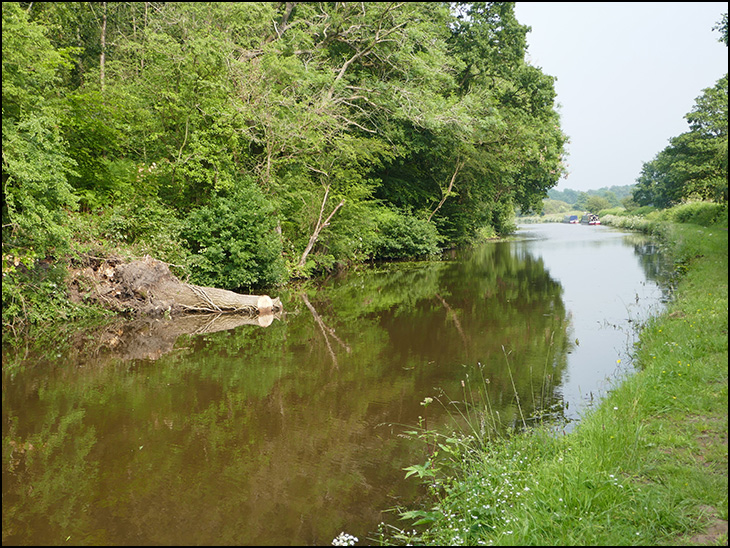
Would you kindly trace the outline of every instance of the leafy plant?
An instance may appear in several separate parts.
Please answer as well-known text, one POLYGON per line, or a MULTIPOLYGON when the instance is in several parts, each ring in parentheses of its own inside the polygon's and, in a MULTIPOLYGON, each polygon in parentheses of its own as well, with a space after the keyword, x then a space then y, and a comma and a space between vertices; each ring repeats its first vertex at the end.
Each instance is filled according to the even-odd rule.
POLYGON ((215 196, 209 204, 193 210, 184 220, 182 238, 191 254, 189 261, 192 281, 201 285, 219 287, 233 290, 277 284, 285 280, 286 271, 283 260, 281 239, 277 231, 277 221, 274 206, 251 181, 245 181, 229 192, 215 196))
POLYGON ((89 308, 71 303, 66 290, 66 265, 52 262, 40 257, 32 251, 16 256, 3 254, 2 261, 2 313, 3 331, 7 329, 16 332, 31 325, 43 325, 61 321, 75 320, 99 313, 89 308))
POLYGON ((439 245, 439 235, 435 225, 425 220, 394 210, 382 210, 378 218, 379 238, 375 247, 375 257, 380 259, 411 258, 435 256, 440 252, 439 245))
POLYGON ((668 220, 679 223, 691 223, 707 227, 719 221, 723 211, 727 216, 727 206, 721 204, 706 202, 690 202, 673 207, 665 213, 668 220))
POLYGON ((67 245, 69 233, 63 225, 64 209, 75 207, 77 199, 68 182, 68 177, 74 174, 75 162, 68 154, 59 127, 61 116, 58 99, 53 92, 62 72, 68 65, 67 57, 53 47, 45 34, 45 28, 29 21, 26 13, 15 3, 2 3, 2 75, 2 102, 3 112, 2 135, 2 170, 3 184, 2 203, 3 251, 7 246, 34 247, 37 253, 67 245))
POLYGON ((670 145, 656 155, 653 160, 644 164, 633 197, 638 204, 665 207, 677 204, 687 199, 704 200, 727 204, 728 198, 728 77, 726 73, 713 87, 703 90, 703 94, 697 98, 694 108, 685 116, 691 129, 670 140, 670 145))

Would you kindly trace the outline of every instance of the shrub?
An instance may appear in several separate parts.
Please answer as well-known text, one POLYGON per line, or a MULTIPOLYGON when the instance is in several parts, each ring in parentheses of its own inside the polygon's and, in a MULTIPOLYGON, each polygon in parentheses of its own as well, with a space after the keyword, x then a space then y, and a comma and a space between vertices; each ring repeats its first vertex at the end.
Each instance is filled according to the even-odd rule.
POLYGON ((379 213, 377 225, 379 234, 375 247, 375 258, 386 259, 414 258, 435 256, 440 253, 438 232, 435 226, 424 219, 419 219, 411 215, 394 210, 385 209, 379 213))
POLYGON ((164 231, 174 233, 179 224, 174 211, 151 198, 136 197, 132 200, 104 209, 99 224, 99 228, 105 238, 121 243, 133 244, 158 239, 164 231))
POLYGON ((489 240, 497 238, 497 234, 493 227, 489 226, 478 228, 475 242, 480 242, 489 240))
POLYGON ((230 192, 214 197, 209 204, 191 211, 184 221, 181 236, 191 254, 189 261, 192 281, 197 284, 234 290, 275 285, 284 281, 286 273, 282 252, 281 238, 277 231, 273 205, 253 183, 243 183, 230 192))
POLYGON ((666 211, 667 220, 679 223, 689 223, 707 227, 720 221, 723 211, 727 216, 727 210, 726 206, 720 204, 708 202, 690 202, 678 205, 666 211))
POLYGON ((626 211, 625 208, 621 207, 615 207, 611 208, 605 209, 599 211, 598 214, 602 217, 606 215, 610 215, 619 216, 624 215, 626 211))
POLYGON ((148 254, 170 263, 179 264, 184 263, 187 251, 180 243, 181 220, 177 216, 176 211, 161 204, 153 198, 134 196, 123 202, 99 208, 87 213, 69 213, 67 221, 72 233, 73 249, 77 254, 101 255, 138 256, 148 254))
POLYGON ((73 304, 68 298, 66 287, 66 264, 39 257, 31 253, 21 255, 2 255, 2 312, 3 334, 7 329, 17 334, 17 329, 27 328, 31 325, 45 325, 53 322, 75 320, 94 313, 83 306, 73 304))
POLYGON ((645 216, 657 210, 657 208, 653 206, 642 206, 632 210, 629 215, 641 216, 645 216))
POLYGON ((330 225, 321 233, 314 251, 309 257, 315 266, 315 270, 329 270, 338 265, 344 265, 366 261, 375 255, 375 249, 379 241, 378 225, 379 213, 383 207, 361 201, 352 200, 336 214, 330 225))
POLYGON ((621 216, 609 214, 601 217, 602 224, 619 228, 640 231, 650 233, 653 229, 653 225, 652 221, 644 217, 635 215, 621 216))
POLYGON ((496 202, 490 205, 491 211, 487 215, 486 219, 498 236, 505 236, 514 233, 517 227, 515 223, 514 209, 511 203, 496 202))

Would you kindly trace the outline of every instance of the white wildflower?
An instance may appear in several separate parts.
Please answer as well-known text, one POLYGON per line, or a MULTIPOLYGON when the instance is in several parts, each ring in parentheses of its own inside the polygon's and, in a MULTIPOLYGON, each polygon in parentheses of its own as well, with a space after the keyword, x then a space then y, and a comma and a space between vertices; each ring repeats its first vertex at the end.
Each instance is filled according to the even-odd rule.
POLYGON ((358 542, 358 538, 348 534, 341 532, 332 542, 332 546, 354 546, 358 542))

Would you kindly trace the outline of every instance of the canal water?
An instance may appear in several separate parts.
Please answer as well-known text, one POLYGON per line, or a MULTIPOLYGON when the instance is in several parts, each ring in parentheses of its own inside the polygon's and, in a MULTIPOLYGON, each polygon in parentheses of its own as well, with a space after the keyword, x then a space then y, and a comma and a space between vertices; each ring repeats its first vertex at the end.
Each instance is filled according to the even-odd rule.
POLYGON ((424 493, 417 480, 405 478, 404 467, 425 462, 429 448, 406 432, 421 428, 487 435, 495 428, 524 427, 538 414, 568 429, 624 375, 631 372, 631 354, 637 326, 660 311, 667 294, 660 252, 647 238, 601 226, 549 224, 521 226, 515 238, 447 254, 441 261, 400 263, 363 267, 326 281, 321 288, 280 293, 286 312, 271 323, 232 325, 227 317, 116 323, 86 330, 60 329, 39 342, 3 348, 3 544, 200 545, 329 545, 341 531, 359 538, 359 544, 373 544, 379 523, 399 523, 391 508, 415 504, 424 493))

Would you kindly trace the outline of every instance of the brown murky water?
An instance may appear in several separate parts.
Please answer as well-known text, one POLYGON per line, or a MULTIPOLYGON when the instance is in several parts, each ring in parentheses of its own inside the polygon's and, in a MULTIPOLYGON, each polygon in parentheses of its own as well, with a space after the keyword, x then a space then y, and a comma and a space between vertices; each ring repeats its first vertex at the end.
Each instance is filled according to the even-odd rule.
POLYGON ((269 325, 230 325, 228 317, 115 324, 66 335, 59 330, 43 342, 3 351, 3 544, 202 545, 329 545, 341 531, 357 536, 362 544, 372 543, 379 522, 398 522, 389 508, 413 503, 422 494, 416 479, 405 480, 403 467, 424 462, 427 448, 403 433, 419 424, 446 431, 467 426, 457 417, 468 408, 447 402, 479 401, 486 387, 494 414, 505 427, 520 422, 537 408, 550 408, 557 419, 574 420, 620 375, 629 370, 634 327, 661 307, 659 254, 644 239, 602 227, 567 225, 536 225, 523 228, 515 241, 487 244, 432 263, 402 263, 363 268, 327 282, 320 290, 279 295, 287 313, 269 325), (421 405, 426 397, 439 398, 445 405, 421 405), (522 407, 518 410, 512 380, 522 407))

